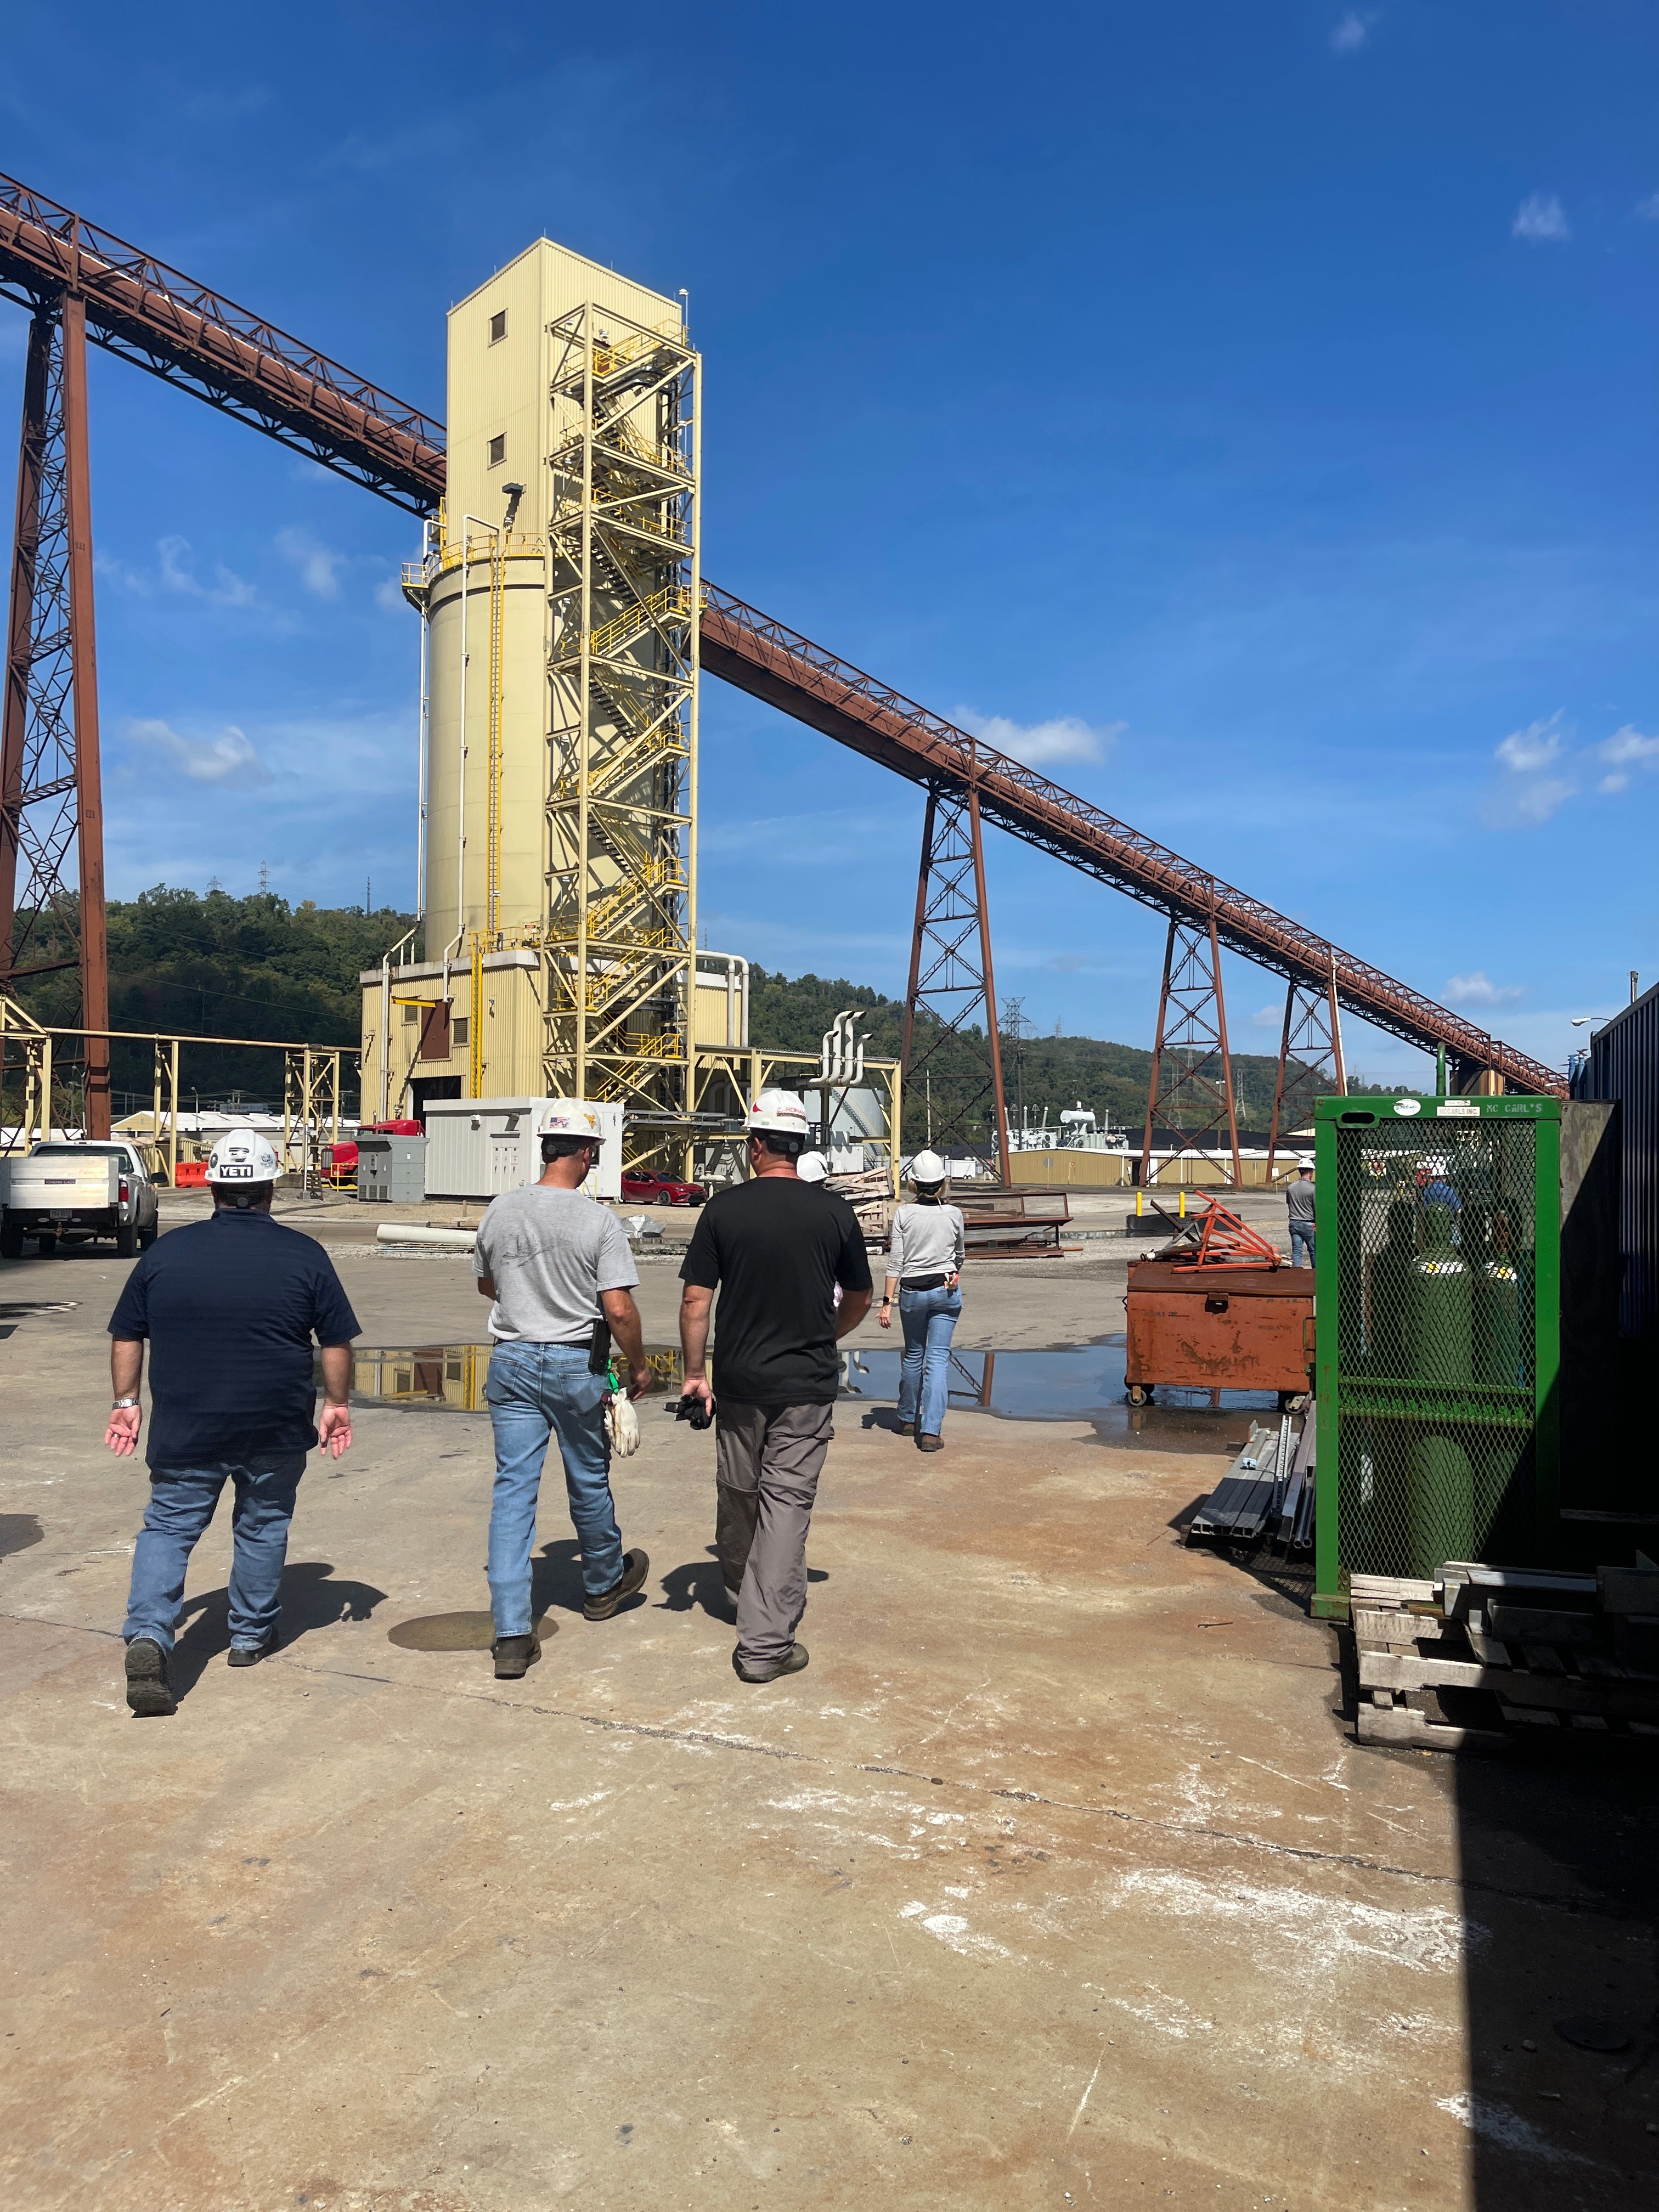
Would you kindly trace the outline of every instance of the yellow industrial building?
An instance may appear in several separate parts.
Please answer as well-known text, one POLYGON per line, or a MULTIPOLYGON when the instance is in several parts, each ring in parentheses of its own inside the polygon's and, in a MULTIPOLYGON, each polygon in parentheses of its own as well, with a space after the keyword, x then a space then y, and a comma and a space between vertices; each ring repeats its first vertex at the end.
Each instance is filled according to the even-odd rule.
POLYGON ((626 1159, 690 1172, 695 1148, 732 1123, 766 1079, 801 1084, 813 1062, 749 1049, 748 963, 696 947, 696 889, 701 370, 679 304, 542 238, 452 309, 448 319, 447 499, 403 586, 422 620, 419 929, 362 977, 362 1091, 365 1120, 419 1116, 429 1098, 574 1096, 623 1103, 626 1159))

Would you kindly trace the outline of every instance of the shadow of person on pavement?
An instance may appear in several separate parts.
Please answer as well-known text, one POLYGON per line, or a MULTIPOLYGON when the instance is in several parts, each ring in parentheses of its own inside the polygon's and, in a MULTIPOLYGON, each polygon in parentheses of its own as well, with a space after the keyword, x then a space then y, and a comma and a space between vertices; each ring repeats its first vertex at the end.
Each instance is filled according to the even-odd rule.
MULTIPOLYGON (((665 1595, 658 1609, 684 1613, 699 1606, 707 1614, 729 1626, 736 1617, 725 1593, 725 1586, 714 1547, 708 1547, 707 1559, 670 1569, 660 1579, 665 1595)), ((827 1571, 808 1568, 808 1584, 820 1584, 830 1578, 827 1571)))
MULTIPOLYGON (((331 1564, 316 1561, 289 1561, 283 1576, 279 1650, 287 1650, 310 1631, 349 1620, 367 1620, 388 1595, 374 1586, 349 1578, 335 1579, 331 1564)), ((171 1671, 175 1692, 181 1699, 197 1684, 210 1661, 229 1649, 228 1588, 221 1587, 186 1599, 176 1635, 171 1671)))

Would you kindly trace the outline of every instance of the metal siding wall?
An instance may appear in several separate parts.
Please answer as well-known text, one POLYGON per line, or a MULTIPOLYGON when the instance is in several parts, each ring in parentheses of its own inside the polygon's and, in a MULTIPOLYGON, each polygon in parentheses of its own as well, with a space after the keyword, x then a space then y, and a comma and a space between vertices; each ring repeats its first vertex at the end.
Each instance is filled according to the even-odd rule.
POLYGON ((1620 1102, 1622 1109, 1620 1235, 1623 1274, 1620 1309, 1621 1334, 1635 1338, 1659 1333, 1659 988, 1655 988, 1593 1036, 1581 1094, 1589 1099, 1620 1102))

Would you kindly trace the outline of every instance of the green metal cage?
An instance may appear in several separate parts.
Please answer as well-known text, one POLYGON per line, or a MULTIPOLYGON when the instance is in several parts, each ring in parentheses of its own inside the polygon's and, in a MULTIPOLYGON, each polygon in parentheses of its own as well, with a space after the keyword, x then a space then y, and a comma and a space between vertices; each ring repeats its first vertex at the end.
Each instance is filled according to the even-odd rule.
POLYGON ((1430 1577, 1449 1559, 1525 1563, 1547 1557, 1559 1507, 1558 1378, 1560 1336, 1560 1102, 1549 1098, 1400 1097, 1322 1099, 1316 1107, 1318 1491, 1316 1612, 1341 1615, 1354 1573, 1430 1577))

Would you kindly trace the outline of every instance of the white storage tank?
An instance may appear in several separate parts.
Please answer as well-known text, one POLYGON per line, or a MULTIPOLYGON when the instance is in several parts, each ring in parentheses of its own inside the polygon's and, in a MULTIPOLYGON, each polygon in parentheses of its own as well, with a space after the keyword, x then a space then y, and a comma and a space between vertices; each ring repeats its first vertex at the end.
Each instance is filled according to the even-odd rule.
MULTIPOLYGON (((553 1101, 544 1098, 428 1100, 424 1113, 427 1137, 425 1184, 428 1197, 484 1200, 539 1180, 543 1171, 539 1144, 553 1101)), ((598 1168, 581 1188, 596 1199, 621 1200, 623 1106, 616 1102, 592 1105, 602 1131, 603 1146, 598 1168)))

